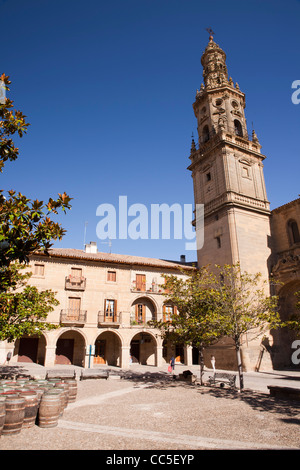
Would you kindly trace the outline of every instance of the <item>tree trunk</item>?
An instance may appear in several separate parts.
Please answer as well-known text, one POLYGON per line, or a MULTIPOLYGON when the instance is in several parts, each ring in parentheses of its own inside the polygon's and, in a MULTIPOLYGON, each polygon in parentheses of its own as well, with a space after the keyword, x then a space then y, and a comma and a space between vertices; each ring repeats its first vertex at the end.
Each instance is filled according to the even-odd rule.
POLYGON ((243 369, 242 364, 241 358, 240 345, 239 341, 236 341, 236 350, 238 369, 239 381, 240 385, 240 389, 241 391, 244 387, 243 369))
POLYGON ((200 385, 203 385, 204 366, 204 359, 203 352, 204 348, 203 347, 199 347, 198 352, 199 350, 199 354, 200 372, 200 385))

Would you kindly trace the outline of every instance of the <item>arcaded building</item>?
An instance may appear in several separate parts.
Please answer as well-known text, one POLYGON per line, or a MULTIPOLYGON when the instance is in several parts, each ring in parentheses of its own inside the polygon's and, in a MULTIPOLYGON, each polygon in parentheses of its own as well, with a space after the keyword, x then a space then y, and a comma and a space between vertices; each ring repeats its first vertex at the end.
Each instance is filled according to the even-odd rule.
POLYGON ((182 263, 132 256, 103 253, 98 252, 96 243, 89 243, 84 250, 68 249, 50 249, 50 256, 40 254, 31 257, 29 268, 33 274, 29 283, 41 290, 50 289, 55 292, 59 305, 47 317, 47 322, 59 325, 58 329, 46 331, 39 337, 24 337, 14 343, 0 342, 0 361, 4 362, 8 351, 12 351, 12 360, 20 362, 32 362, 47 366, 62 364, 72 364, 84 367, 91 367, 103 364, 127 368, 132 363, 160 366, 169 362, 173 354, 179 363, 192 363, 193 348, 165 344, 161 338, 160 331, 149 326, 148 321, 166 319, 173 313, 176 306, 169 302, 164 294, 164 281, 163 274, 174 274, 178 276, 184 276, 182 269, 189 270, 196 269, 185 264, 181 258, 182 263))

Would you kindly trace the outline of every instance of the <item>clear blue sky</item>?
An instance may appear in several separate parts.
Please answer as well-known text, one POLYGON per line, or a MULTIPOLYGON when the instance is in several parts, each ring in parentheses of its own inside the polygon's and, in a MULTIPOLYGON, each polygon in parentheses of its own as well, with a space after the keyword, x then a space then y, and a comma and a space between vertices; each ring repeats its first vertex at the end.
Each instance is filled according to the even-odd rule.
MULTIPOLYGON (((253 123, 265 156, 265 176, 268 196, 272 209, 297 198, 299 193, 299 139, 300 105, 291 103, 292 81, 300 79, 299 45, 300 41, 300 4, 299 0, 279 1, 257 1, 143 0, 0 0, 1 34, 0 73, 5 72, 13 80, 9 96, 26 115, 31 124, 28 134, 19 142, 20 157, 16 162, 8 163, 0 180, 5 190, 13 188, 31 198, 46 199, 64 191, 74 198, 71 211, 57 219, 68 231, 62 242, 56 246, 82 248, 85 222, 87 221, 86 241, 97 241, 99 251, 108 251, 108 246, 96 238, 96 207, 103 203, 118 204, 119 195, 127 195, 128 204, 141 203, 150 209, 152 203, 193 204, 193 191, 191 175, 187 169, 192 135, 197 133, 197 126, 192 107, 196 91, 202 80, 201 56, 208 42, 207 26, 215 31, 215 41, 226 51, 229 74, 246 95, 246 116, 250 133, 253 123)), ((186 254, 188 260, 196 260, 196 253, 185 251, 185 240, 112 240, 112 252, 178 260, 181 254, 186 254)))

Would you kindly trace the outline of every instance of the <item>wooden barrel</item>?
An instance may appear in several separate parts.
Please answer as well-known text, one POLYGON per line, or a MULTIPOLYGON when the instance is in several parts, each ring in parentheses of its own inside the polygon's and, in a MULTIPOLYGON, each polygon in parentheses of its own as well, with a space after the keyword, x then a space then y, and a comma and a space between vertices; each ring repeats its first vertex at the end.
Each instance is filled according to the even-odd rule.
POLYGON ((69 400, 69 388, 70 390, 69 384, 68 384, 64 382, 59 382, 58 384, 57 382, 54 389, 62 389, 64 392, 64 408, 66 408, 68 404, 69 400))
POLYGON ((23 427, 26 428, 32 427, 35 424, 38 410, 38 406, 39 402, 37 393, 36 392, 32 390, 33 391, 21 391, 19 395, 24 398, 25 398, 26 402, 25 403, 25 414, 23 423, 23 427))
POLYGON ((57 388, 57 389, 54 388, 49 390, 45 393, 52 395, 55 395, 59 397, 60 401, 60 416, 62 416, 64 411, 65 406, 65 401, 64 390, 62 389, 57 388))
POLYGON ((60 394, 47 392, 44 393, 40 402, 38 413, 38 426, 44 428, 49 428, 57 426, 59 417, 61 412, 61 399, 60 394))
POLYGON ((77 381, 73 379, 66 379, 65 382, 66 383, 69 385, 69 403, 75 402, 77 395, 77 381))
POLYGON ((17 397, 20 395, 14 390, 5 390, 5 391, 0 393, 0 396, 9 397, 17 397))
POLYGON ((6 413, 6 399, 3 395, 1 398, 0 396, 0 434, 1 436, 2 432, 4 426, 6 413))
POLYGON ((37 385, 30 385, 32 384, 28 385, 29 390, 32 390, 37 394, 38 400, 39 403, 44 392, 44 390, 37 385))
POLYGON ((25 415, 25 398, 21 397, 6 396, 6 403, 5 401, 6 409, 5 420, 2 432, 3 435, 12 435, 20 433, 23 423, 25 415))

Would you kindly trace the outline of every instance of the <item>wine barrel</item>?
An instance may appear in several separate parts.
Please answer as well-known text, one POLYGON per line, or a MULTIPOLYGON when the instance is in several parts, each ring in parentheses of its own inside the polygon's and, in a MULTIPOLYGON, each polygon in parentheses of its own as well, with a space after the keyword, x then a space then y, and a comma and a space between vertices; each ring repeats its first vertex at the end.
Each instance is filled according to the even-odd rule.
POLYGON ((4 425, 6 413, 6 399, 3 395, 1 398, 0 396, 0 434, 1 436, 4 425))
POLYGON ((53 393, 48 391, 44 393, 40 402, 38 413, 38 426, 44 428, 49 428, 57 426, 59 417, 61 412, 62 403, 61 398, 61 393, 53 393))
POLYGON ((77 381, 73 379, 66 379, 65 382, 66 383, 69 385, 69 398, 68 402, 70 403, 75 402, 77 395, 77 381))
POLYGON ((66 408, 68 404, 69 400, 69 391, 70 389, 69 384, 68 384, 64 382, 60 382, 55 384, 54 390, 57 389, 62 389, 64 392, 64 408, 66 408))
POLYGON ((38 406, 39 402, 37 393, 36 392, 32 390, 33 391, 22 391, 19 393, 20 397, 24 397, 26 401, 25 406, 25 414, 23 423, 23 427, 26 428, 32 427, 35 424, 38 410, 38 406))
POLYGON ((5 404, 6 408, 5 420, 2 432, 3 435, 12 435, 20 433, 23 423, 25 415, 25 398, 17 396, 12 396, 7 395, 5 404))

